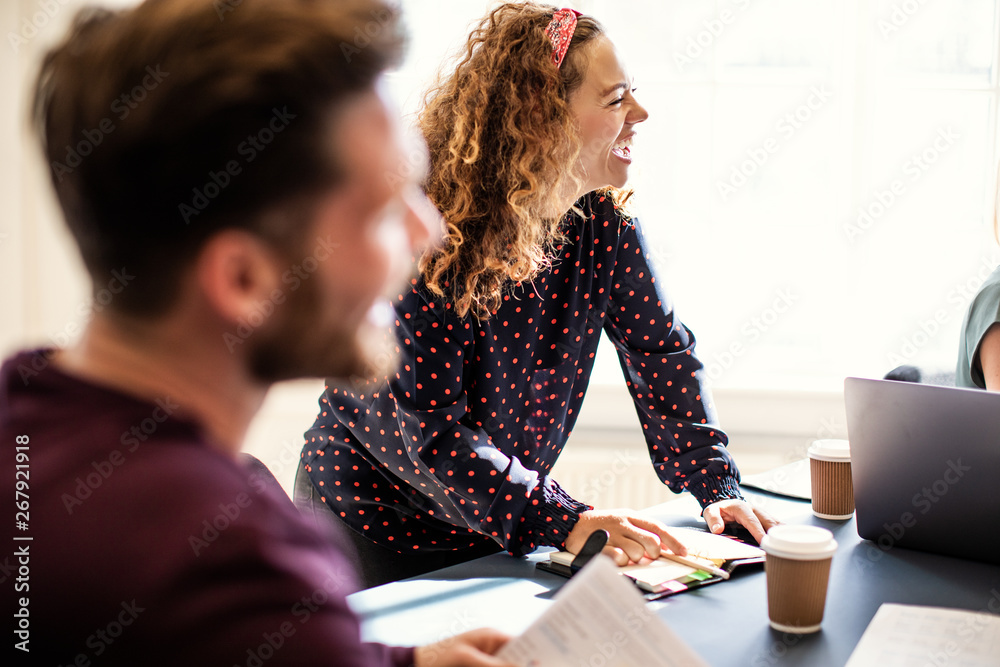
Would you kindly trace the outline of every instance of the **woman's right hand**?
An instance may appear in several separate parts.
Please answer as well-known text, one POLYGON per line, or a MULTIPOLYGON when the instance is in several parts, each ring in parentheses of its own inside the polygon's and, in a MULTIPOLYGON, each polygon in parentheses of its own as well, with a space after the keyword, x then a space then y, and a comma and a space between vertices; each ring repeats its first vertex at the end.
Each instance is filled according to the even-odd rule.
POLYGON ((591 510, 581 513, 576 524, 567 537, 565 544, 567 551, 577 554, 593 531, 602 529, 608 532, 609 540, 603 551, 620 566, 639 562, 644 556, 650 559, 656 559, 664 549, 679 555, 686 555, 687 551, 683 544, 669 533, 666 525, 658 521, 640 516, 636 511, 625 509, 616 510, 591 510))

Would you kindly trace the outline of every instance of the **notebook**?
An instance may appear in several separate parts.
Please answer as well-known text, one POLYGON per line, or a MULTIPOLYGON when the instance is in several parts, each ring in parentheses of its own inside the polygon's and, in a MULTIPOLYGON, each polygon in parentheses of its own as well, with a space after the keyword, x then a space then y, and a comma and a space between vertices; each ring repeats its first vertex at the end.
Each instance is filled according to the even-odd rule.
POLYGON ((845 397, 858 534, 863 538, 874 541, 881 550, 899 547, 1000 564, 1000 532, 995 528, 1000 512, 1000 394, 978 390, 871 379, 846 378, 845 397))
MULTIPOLYGON (((618 568, 619 573, 628 578, 643 592, 647 600, 658 599, 710 584, 726 580, 738 567, 764 563, 764 552, 760 549, 728 536, 717 535, 691 528, 671 527, 669 531, 687 546, 688 553, 682 562, 665 557, 618 568)), ((607 532, 598 530, 589 539, 579 555, 563 551, 550 553, 548 561, 539 562, 535 567, 564 576, 571 577, 587 563, 592 556, 600 552, 607 541, 607 532)))

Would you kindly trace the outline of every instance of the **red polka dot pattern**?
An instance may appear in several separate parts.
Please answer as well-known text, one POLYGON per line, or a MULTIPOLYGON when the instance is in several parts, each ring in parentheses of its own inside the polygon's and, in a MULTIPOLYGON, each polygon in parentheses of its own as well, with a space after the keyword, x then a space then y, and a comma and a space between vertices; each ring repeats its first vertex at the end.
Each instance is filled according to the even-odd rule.
POLYGON ((400 370, 379 386, 345 388, 331 385, 320 399, 320 415, 307 433, 303 457, 307 470, 329 506, 353 528, 394 551, 463 549, 492 539, 517 556, 543 545, 562 546, 579 513, 591 507, 572 498, 548 475, 573 428, 584 399, 602 328, 614 343, 643 429, 656 474, 674 491, 690 490, 703 505, 717 500, 740 497, 737 471, 726 449, 727 436, 714 425, 714 409, 702 384, 702 365, 694 355, 695 336, 675 318, 647 261, 646 245, 636 222, 622 222, 609 200, 592 193, 579 202, 585 217, 569 215, 564 224, 567 237, 552 267, 532 283, 513 286, 494 315, 486 321, 457 317, 448 302, 434 297, 417 281, 395 304, 400 370))

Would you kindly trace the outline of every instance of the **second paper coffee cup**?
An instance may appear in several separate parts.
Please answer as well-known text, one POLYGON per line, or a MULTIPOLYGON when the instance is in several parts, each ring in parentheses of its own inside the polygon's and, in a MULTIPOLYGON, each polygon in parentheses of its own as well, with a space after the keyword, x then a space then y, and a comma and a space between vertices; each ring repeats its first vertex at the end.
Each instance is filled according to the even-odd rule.
POLYGON ((835 520, 843 520, 851 518, 855 508, 851 470, 849 441, 837 439, 815 440, 808 449, 809 456, 813 514, 819 518, 835 520))

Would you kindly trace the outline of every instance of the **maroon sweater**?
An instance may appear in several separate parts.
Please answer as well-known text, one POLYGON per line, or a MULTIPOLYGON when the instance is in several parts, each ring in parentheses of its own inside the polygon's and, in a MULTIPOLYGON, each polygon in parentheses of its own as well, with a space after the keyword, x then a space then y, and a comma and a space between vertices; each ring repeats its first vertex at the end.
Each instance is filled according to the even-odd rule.
POLYGON ((333 540, 306 524, 274 479, 255 474, 210 446, 208 436, 180 412, 170 395, 150 403, 69 376, 55 369, 43 351, 13 356, 0 370, 0 495, 8 528, 0 558, 4 652, 11 652, 17 665, 208 665, 251 667, 297 665, 412 665, 413 650, 361 643, 358 622, 344 599, 356 588, 351 564, 333 540), (26 640, 27 653, 11 646, 26 640))

